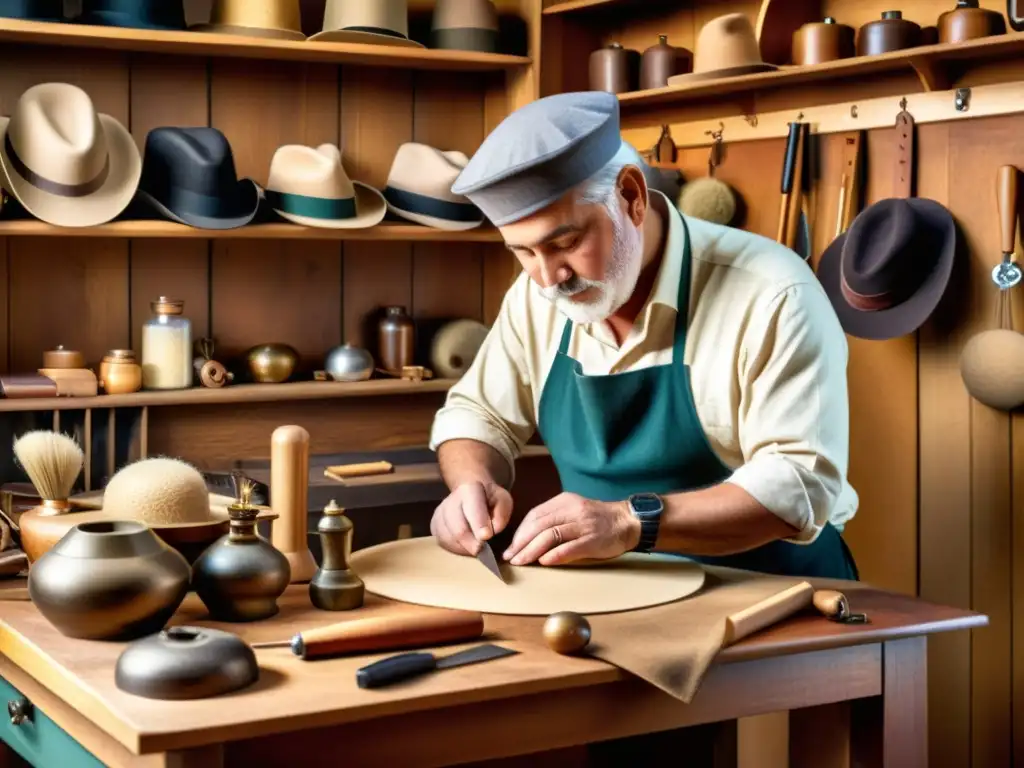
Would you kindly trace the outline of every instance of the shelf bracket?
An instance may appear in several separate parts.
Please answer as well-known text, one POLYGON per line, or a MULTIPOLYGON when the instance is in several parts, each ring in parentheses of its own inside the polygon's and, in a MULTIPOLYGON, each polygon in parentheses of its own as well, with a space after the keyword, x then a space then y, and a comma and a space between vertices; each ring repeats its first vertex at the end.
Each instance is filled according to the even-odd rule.
POLYGON ((952 79, 949 72, 941 63, 921 58, 912 58, 908 61, 917 75, 923 87, 926 92, 949 90, 952 86, 952 79))

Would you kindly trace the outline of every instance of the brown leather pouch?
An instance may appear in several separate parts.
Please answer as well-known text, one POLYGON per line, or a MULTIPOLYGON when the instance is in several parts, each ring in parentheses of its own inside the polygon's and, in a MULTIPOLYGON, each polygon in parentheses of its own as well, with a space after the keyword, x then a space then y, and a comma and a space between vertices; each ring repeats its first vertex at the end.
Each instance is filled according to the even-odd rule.
POLYGON ((56 382, 49 378, 37 373, 25 373, 0 376, 0 387, 4 398, 36 398, 57 397, 58 391, 56 382))

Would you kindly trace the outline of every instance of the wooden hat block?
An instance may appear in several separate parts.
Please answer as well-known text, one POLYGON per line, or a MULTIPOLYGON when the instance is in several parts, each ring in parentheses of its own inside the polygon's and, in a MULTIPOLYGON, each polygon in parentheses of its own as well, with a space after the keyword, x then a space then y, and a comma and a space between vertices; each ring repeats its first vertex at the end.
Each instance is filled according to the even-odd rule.
POLYGON ((317 564, 308 546, 309 433, 301 426, 287 425, 273 430, 271 442, 271 466, 270 499, 272 512, 277 515, 271 534, 271 544, 286 556, 291 567, 291 583, 304 583, 311 580, 317 569, 317 564))

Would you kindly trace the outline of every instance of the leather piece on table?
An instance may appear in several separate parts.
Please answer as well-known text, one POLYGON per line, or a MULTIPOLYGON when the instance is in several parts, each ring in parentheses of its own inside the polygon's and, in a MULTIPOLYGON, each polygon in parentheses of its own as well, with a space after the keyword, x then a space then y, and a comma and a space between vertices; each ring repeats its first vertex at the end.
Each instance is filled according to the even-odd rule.
POLYGON ((709 568, 702 591, 681 601, 636 611, 588 616, 593 632, 588 654, 631 673, 686 703, 691 703, 705 674, 719 652, 724 648, 811 605, 814 588, 805 581, 709 568))

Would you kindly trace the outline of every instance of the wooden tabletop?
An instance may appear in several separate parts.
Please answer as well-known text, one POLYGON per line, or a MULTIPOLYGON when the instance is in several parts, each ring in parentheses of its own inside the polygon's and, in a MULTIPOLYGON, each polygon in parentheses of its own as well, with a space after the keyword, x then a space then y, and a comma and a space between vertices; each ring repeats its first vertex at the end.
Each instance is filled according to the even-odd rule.
MULTIPOLYGON (((125 644, 68 639, 57 632, 28 601, 4 601, 0 623, 0 653, 135 754, 157 752, 245 738, 555 690, 613 683, 627 675, 602 661, 558 656, 543 645, 540 633, 541 618, 486 616, 486 635, 522 653, 487 664, 452 670, 381 690, 361 690, 355 684, 355 671, 380 655, 305 662, 285 648, 257 650, 262 679, 246 690, 212 699, 183 702, 152 701, 121 692, 114 685, 114 665, 125 644)), ((890 640, 910 636, 986 625, 986 616, 871 588, 846 584, 853 607, 871 616, 870 625, 840 625, 816 615, 800 615, 722 651, 716 664, 890 640)), ((224 624, 204 620, 205 609, 191 593, 171 623, 210 626, 234 632, 250 642, 288 639, 296 632, 357 616, 319 611, 310 606, 306 587, 294 585, 285 592, 278 617, 253 624, 224 624)), ((358 616, 405 610, 402 605, 370 596, 358 616)))

